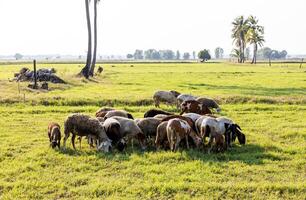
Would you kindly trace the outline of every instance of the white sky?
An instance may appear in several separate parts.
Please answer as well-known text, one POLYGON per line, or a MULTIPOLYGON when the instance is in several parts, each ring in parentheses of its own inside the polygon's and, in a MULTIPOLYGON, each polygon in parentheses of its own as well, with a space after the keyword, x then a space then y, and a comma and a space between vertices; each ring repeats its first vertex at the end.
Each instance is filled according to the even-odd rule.
MULTIPOLYGON (((224 48, 226 54, 229 54, 232 48, 231 31, 231 22, 236 16, 253 14, 259 18, 261 24, 265 26, 266 46, 280 50, 285 49, 291 54, 306 54, 306 0, 195 0, 101 0, 99 7, 99 30, 98 53, 103 55, 110 54, 120 54, 133 53, 135 49, 146 49, 150 48, 179 50, 183 52, 208 48, 212 51, 215 47, 220 46, 224 48)), ((87 46, 87 36, 84 0, 0 0, 0 55, 14 54, 18 52, 24 54, 71 54, 76 55, 85 54, 87 46)))

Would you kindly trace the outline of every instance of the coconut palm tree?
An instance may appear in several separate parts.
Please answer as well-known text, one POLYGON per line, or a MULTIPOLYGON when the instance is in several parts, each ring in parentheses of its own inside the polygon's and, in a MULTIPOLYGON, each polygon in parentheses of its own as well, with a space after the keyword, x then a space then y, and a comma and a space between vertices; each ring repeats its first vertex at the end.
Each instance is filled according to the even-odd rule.
POLYGON ((258 26, 258 21, 255 16, 250 16, 248 19, 248 31, 246 36, 247 42, 253 45, 253 55, 252 64, 256 64, 257 60, 257 54, 258 46, 262 47, 264 42, 265 42, 263 34, 264 34, 264 27, 259 25, 258 26))
POLYGON ((89 71, 91 66, 92 54, 92 44, 91 27, 90 15, 89 8, 89 1, 91 0, 85 0, 86 17, 87 21, 88 39, 88 46, 87 57, 86 64, 82 70, 81 69, 80 75, 81 75, 88 79, 89 77, 89 71))
POLYGON ((233 27, 232 31, 232 35, 233 41, 239 49, 240 53, 239 52, 240 56, 239 63, 241 63, 245 61, 244 50, 245 52, 246 44, 246 36, 248 29, 248 22, 247 18, 246 21, 243 16, 238 16, 232 23, 233 27))
POLYGON ((241 52, 240 49, 233 49, 231 54, 229 55, 233 58, 235 58, 239 61, 237 62, 240 63, 241 56, 241 52))
POLYGON ((94 71, 96 62, 97 52, 97 6, 100 1, 101 0, 94 0, 94 42, 93 57, 89 73, 90 76, 93 76, 94 75, 94 71))

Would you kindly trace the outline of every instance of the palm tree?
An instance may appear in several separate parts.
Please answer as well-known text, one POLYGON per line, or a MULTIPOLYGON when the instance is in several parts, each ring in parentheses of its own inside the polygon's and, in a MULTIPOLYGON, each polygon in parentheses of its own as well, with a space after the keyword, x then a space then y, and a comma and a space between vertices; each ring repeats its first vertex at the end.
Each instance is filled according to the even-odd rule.
POLYGON ((101 0, 95 0, 94 3, 94 42, 93 57, 89 73, 90 76, 93 76, 94 75, 94 71, 96 62, 97 52, 97 6, 100 1, 101 0))
POLYGON ((232 23, 233 27, 232 31, 232 35, 233 41, 239 49, 240 53, 239 54, 240 56, 239 63, 241 63, 245 61, 244 50, 245 52, 246 42, 246 36, 248 29, 248 20, 245 20, 243 16, 238 16, 232 23))
POLYGON ((240 49, 233 49, 231 54, 230 55, 231 57, 236 58, 237 58, 239 64, 240 62, 241 57, 241 53, 240 49))
POLYGON ((264 42, 265 42, 263 34, 264 34, 264 27, 258 25, 258 21, 255 16, 250 16, 248 19, 248 30, 246 38, 247 38, 247 42, 253 45, 253 55, 252 64, 256 64, 257 60, 257 54, 258 46, 262 47, 264 42))
POLYGON ((86 16, 87 21, 88 37, 88 46, 87 57, 86 64, 82 70, 81 69, 80 75, 81 75, 88 79, 89 77, 89 71, 91 66, 92 54, 92 44, 91 27, 90 17, 89 6, 89 1, 91 0, 85 0, 86 16))

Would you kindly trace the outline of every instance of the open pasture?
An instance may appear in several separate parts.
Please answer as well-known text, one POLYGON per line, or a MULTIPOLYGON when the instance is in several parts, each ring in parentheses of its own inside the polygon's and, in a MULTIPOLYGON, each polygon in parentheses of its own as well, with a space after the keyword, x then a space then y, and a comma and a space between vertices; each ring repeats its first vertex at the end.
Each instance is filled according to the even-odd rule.
MULTIPOLYGON (((7 199, 161 199, 252 199, 305 199, 306 189, 306 76, 305 68, 299 69, 298 64, 275 64, 271 67, 261 64, 255 66, 224 63, 138 64, 123 64, 103 64, 104 74, 90 81, 73 76, 82 68, 77 64, 45 64, 38 67, 51 66, 57 69, 59 75, 69 83, 65 85, 51 85, 51 91, 39 93, 25 90, 27 83, 20 83, 21 91, 19 95, 17 83, 8 81, 21 67, 30 65, 0 65, 0 161, 1 165, 0 176, 0 199, 7 199), (230 117, 240 124, 247 137, 247 145, 241 146, 236 142, 234 148, 224 153, 209 154, 195 150, 183 150, 175 153, 163 151, 156 152, 152 150, 144 152, 129 149, 123 153, 98 153, 83 142, 83 150, 73 151, 69 140, 68 151, 50 149, 47 137, 47 126, 50 121, 58 121, 62 127, 67 114, 78 112, 93 115, 99 107, 109 105, 129 111, 136 117, 142 117, 144 112, 153 107, 151 96, 155 90, 177 90, 181 92, 214 97, 220 102, 223 109, 221 114, 230 117), (23 98, 25 93, 25 103, 23 98)), ((161 106, 165 111, 178 111, 173 107, 161 106)))

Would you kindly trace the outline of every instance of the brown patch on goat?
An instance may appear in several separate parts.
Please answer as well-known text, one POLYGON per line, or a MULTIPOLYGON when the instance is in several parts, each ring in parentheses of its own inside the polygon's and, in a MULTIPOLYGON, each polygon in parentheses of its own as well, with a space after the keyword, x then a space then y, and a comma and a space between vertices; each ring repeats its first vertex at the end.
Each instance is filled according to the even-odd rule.
POLYGON ((110 111, 115 110, 112 108, 102 108, 100 109, 96 112, 95 116, 98 117, 104 118, 106 114, 110 111))
POLYGON ((201 115, 212 114, 212 113, 208 107, 195 100, 187 100, 189 101, 184 101, 181 105, 181 111, 180 115, 182 115, 184 113, 196 113, 201 115))
POLYGON ((192 129, 195 130, 195 125, 191 118, 182 116, 180 115, 173 115, 166 117, 161 121, 163 122, 168 121, 172 119, 179 118, 177 119, 181 119, 187 122, 192 129))

